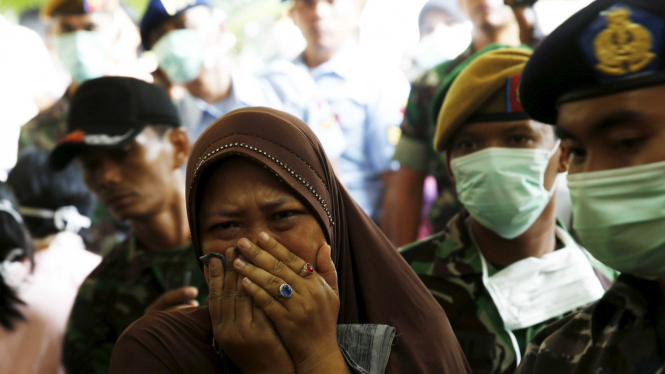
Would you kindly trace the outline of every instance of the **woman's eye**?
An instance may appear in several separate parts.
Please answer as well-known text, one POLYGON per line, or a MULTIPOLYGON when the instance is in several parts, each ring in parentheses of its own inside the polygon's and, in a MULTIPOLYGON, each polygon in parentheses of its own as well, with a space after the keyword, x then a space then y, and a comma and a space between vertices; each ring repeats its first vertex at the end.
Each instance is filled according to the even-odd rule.
POLYGON ((276 218, 281 219, 286 219, 290 218, 296 214, 296 212, 292 211, 281 211, 283 212, 276 213, 276 218))
POLYGON ((224 223, 215 224, 212 228, 212 230, 227 230, 235 226, 233 222, 222 222, 224 223))

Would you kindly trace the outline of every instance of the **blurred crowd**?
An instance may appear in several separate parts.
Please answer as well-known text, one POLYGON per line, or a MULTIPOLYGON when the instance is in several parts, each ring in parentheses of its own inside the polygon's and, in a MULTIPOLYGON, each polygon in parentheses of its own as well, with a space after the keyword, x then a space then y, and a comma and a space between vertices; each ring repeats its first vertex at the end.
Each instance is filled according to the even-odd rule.
POLYGON ((0 328, 0 373, 286 372, 355 373, 459 372, 488 373, 658 373, 664 361, 661 281, 659 227, 642 224, 662 219, 657 167, 662 148, 649 151, 659 92, 639 93, 662 83, 661 48, 665 48, 665 6, 646 0, 595 0, 547 36, 530 0, 423 0, 417 19, 419 41, 397 64, 385 63, 361 48, 360 31, 368 0, 274 0, 273 26, 260 49, 248 42, 243 55, 225 8, 213 0, 149 0, 141 12, 120 0, 45 0, 39 9, 24 12, 18 25, 0 16, 0 328), (632 167, 610 183, 600 174, 632 167), (607 182, 617 194, 594 190, 607 182), (584 127, 599 122, 598 137, 584 127), (615 149, 603 146, 606 131, 615 149), (634 219, 625 210, 640 210, 634 219))

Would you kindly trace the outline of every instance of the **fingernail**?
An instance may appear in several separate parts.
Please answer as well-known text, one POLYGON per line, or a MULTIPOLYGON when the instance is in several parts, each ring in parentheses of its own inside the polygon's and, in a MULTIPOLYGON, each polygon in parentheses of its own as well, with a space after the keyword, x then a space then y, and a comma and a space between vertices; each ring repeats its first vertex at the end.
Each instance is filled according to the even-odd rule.
POLYGON ((233 252, 236 254, 240 255, 241 253, 239 249, 237 243, 236 245, 233 249, 233 252))
POLYGON ((195 288, 189 288, 186 292, 188 297, 190 297, 195 298, 198 294, 198 290, 195 288))
POLYGON ((263 232, 261 232, 258 236, 258 238, 260 241, 265 243, 266 242, 269 240, 269 237, 267 233, 263 232))
POLYGON ((225 264, 226 258, 226 256, 220 253, 212 252, 208 254, 203 256, 200 256, 199 259, 204 265, 210 269, 216 268, 217 265, 216 262, 210 263, 213 256, 214 257, 218 258, 221 260, 222 264, 225 264))
POLYGON ((245 250, 250 248, 251 246, 251 244, 249 240, 244 238, 240 240, 237 245, 238 247, 245 250))
POLYGON ((248 285, 251 285, 253 283, 249 278, 245 277, 246 278, 243 278, 242 282, 248 285))
POLYGON ((246 266, 246 262, 241 258, 239 258, 235 260, 236 265, 241 268, 245 266, 246 266))

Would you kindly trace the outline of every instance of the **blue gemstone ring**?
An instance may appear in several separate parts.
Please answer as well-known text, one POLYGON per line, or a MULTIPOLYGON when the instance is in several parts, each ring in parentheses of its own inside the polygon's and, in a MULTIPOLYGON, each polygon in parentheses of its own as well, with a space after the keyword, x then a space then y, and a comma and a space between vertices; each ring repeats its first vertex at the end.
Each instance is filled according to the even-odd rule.
POLYGON ((291 286, 287 284, 281 284, 279 288, 279 295, 287 299, 292 297, 293 293, 293 290, 291 286))

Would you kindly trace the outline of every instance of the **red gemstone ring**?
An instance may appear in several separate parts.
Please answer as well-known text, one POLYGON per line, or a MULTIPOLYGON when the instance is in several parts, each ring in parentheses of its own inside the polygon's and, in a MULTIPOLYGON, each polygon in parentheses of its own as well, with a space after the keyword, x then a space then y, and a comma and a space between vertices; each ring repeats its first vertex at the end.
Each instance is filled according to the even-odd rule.
POLYGON ((308 263, 306 263, 303 267, 299 273, 300 276, 304 278, 305 278, 314 272, 314 269, 312 265, 308 263))

